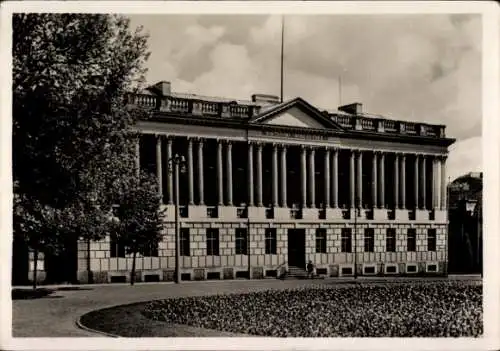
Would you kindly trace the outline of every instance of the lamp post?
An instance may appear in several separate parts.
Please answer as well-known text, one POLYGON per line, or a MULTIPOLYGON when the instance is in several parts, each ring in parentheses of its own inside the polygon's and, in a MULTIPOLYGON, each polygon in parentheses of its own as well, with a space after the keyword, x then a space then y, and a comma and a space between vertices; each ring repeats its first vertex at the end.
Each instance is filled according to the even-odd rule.
POLYGON ((359 200, 357 194, 356 187, 355 189, 355 196, 354 217, 354 277, 356 280, 358 275, 357 272, 357 219, 360 214, 360 209, 357 204, 359 200))
POLYGON ((175 255, 176 253, 175 262, 175 278, 174 276, 175 283, 179 284, 181 282, 180 263, 180 225, 179 202, 179 187, 180 173, 185 173, 186 162, 185 157, 177 154, 175 156, 168 160, 169 170, 170 173, 173 173, 174 181, 174 197, 175 219, 175 255))

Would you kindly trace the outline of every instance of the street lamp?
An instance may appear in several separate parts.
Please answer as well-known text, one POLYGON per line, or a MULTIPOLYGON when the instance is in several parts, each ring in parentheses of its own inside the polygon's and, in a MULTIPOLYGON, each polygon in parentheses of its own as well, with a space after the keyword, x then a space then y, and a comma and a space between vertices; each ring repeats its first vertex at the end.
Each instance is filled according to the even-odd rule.
MULTIPOLYGON (((356 194, 355 196, 354 215, 354 278, 357 279, 357 219, 361 214, 361 210, 360 206, 361 206, 359 199, 356 194), (360 204, 358 207, 358 203, 360 204)), ((356 189, 354 193, 357 193, 356 189)))
POLYGON ((179 187, 180 173, 185 173, 186 169, 186 161, 184 156, 182 155, 175 154, 175 156, 169 159, 168 164, 169 173, 173 173, 174 179, 174 196, 175 218, 175 239, 176 243, 175 248, 176 257, 175 262, 175 283, 181 283, 180 262, 180 236, 179 201, 179 187))

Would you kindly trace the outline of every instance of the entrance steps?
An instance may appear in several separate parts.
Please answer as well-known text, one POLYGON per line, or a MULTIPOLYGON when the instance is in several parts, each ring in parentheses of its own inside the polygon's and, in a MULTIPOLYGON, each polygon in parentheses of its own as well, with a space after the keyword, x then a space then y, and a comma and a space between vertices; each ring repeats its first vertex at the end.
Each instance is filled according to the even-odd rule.
POLYGON ((306 279, 307 277, 307 273, 305 269, 300 267, 294 266, 288 266, 288 269, 286 273, 280 278, 285 279, 306 279))

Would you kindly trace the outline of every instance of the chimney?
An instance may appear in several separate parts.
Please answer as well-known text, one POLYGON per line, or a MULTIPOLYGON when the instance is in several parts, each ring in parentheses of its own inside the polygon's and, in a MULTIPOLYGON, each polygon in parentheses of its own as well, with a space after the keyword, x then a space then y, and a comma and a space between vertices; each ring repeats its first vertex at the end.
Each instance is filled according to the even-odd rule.
POLYGON ((345 105, 338 107, 338 110, 351 114, 357 115, 361 113, 362 113, 362 105, 363 104, 355 102, 357 103, 353 103, 345 105))
POLYGON ((281 99, 277 96, 264 94, 254 94, 250 97, 252 97, 252 102, 256 103, 260 105, 272 105, 279 104, 281 99))
POLYGON ((157 83, 152 87, 154 89, 163 96, 169 96, 171 93, 171 83, 166 81, 161 81, 157 83))

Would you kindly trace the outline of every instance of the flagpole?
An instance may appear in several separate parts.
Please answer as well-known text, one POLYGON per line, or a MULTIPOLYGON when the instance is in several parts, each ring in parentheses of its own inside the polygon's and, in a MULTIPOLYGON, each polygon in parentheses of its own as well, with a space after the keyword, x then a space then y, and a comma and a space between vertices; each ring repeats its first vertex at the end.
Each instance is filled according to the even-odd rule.
POLYGON ((284 75, 284 25, 285 27, 284 20, 284 15, 282 15, 281 20, 281 56, 280 60, 281 66, 280 89, 280 101, 282 104, 283 100, 283 95, 284 75))

